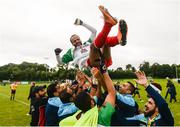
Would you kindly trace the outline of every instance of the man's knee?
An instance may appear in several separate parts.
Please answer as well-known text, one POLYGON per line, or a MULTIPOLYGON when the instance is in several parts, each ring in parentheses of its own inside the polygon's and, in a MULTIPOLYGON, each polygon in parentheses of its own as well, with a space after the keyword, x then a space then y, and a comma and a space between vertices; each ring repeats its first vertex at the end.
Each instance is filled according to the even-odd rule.
POLYGON ((95 43, 91 43, 90 48, 90 50, 94 51, 92 50, 97 50, 97 49, 94 44, 95 43))
POLYGON ((102 49, 102 54, 105 60, 106 59, 110 59, 111 57, 111 50, 109 46, 105 45, 104 45, 102 49))

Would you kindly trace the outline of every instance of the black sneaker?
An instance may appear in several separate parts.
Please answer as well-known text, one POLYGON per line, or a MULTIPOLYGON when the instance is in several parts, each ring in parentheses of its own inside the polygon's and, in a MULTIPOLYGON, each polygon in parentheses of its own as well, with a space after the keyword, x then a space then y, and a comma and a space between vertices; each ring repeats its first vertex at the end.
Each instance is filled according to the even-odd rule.
POLYGON ((127 32, 128 30, 126 22, 124 20, 120 20, 119 23, 119 29, 122 35, 122 39, 121 39, 120 43, 122 46, 126 45, 127 41, 126 38, 127 40, 127 32))

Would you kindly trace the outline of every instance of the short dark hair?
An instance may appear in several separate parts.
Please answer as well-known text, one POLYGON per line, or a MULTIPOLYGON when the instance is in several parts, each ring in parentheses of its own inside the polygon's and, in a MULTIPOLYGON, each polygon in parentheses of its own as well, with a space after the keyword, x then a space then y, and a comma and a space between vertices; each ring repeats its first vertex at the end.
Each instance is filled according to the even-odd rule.
POLYGON ((155 83, 150 83, 157 88, 161 91, 162 91, 162 88, 160 84, 153 82, 155 83))
POLYGON ((64 103, 69 103, 70 102, 70 98, 73 96, 71 94, 67 92, 67 87, 66 89, 62 90, 60 94, 60 98, 63 104, 64 103))
POLYGON ((76 80, 75 79, 72 83, 72 87, 74 85, 78 85, 78 81, 76 80))
MULTIPOLYGON (((154 82, 150 84, 154 86, 155 86, 155 87, 161 91, 162 91, 162 88, 160 84, 154 82)), ((153 98, 152 97, 152 96, 148 94, 147 97, 154 99, 153 100, 155 99, 153 98)), ((157 103, 158 102, 154 101, 155 102, 157 108, 157 103)), ((160 94, 159 91, 158 93, 160 94)), ((153 89, 154 89, 154 88, 153 87, 153 89)), ((155 91, 156 91, 156 90, 155 89, 155 91)))
POLYGON ((81 110, 83 111, 81 112, 85 112, 84 113, 90 109, 91 109, 91 98, 89 94, 87 92, 83 91, 79 93, 76 97, 74 102, 76 107, 77 107, 81 110))
POLYGON ((32 96, 35 97, 35 94, 42 90, 46 89, 46 85, 42 85, 44 86, 35 86, 32 91, 32 96))
POLYGON ((133 83, 129 81, 128 82, 126 82, 130 84, 130 88, 131 94, 133 94, 135 90, 135 87, 133 83))
POLYGON ((116 91, 119 91, 120 87, 120 86, 115 84, 114 87, 116 91))
POLYGON ((54 92, 56 92, 57 91, 56 86, 57 86, 57 82, 54 82, 50 84, 47 88, 47 94, 49 98, 54 97, 54 92))
POLYGON ((70 41, 71 42, 72 42, 71 38, 77 34, 73 34, 72 36, 71 34, 70 41))

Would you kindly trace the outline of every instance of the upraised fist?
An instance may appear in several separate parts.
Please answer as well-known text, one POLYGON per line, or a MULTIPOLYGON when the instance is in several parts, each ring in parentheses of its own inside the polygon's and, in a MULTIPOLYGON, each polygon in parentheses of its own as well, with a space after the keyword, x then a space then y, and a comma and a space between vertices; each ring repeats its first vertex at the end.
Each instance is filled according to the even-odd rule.
POLYGON ((74 23, 76 25, 82 25, 83 23, 83 21, 77 18, 76 19, 74 23))
POLYGON ((62 51, 62 49, 58 48, 57 48, 54 50, 56 55, 59 55, 62 51))

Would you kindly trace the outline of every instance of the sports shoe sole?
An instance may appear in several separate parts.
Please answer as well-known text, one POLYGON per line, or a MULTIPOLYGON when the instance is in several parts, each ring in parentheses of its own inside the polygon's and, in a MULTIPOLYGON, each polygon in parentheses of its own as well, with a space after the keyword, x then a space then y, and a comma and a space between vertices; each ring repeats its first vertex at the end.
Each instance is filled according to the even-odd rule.
POLYGON ((105 7, 100 5, 99 8, 103 15, 105 19, 105 21, 106 21, 111 24, 114 25, 118 24, 117 23, 116 17, 115 19, 113 16, 112 17, 106 8, 103 8, 105 7))
POLYGON ((120 43, 123 47, 124 46, 127 44, 127 32, 128 30, 126 22, 124 20, 120 20, 119 23, 119 30, 120 30, 122 34, 122 38, 120 43))

